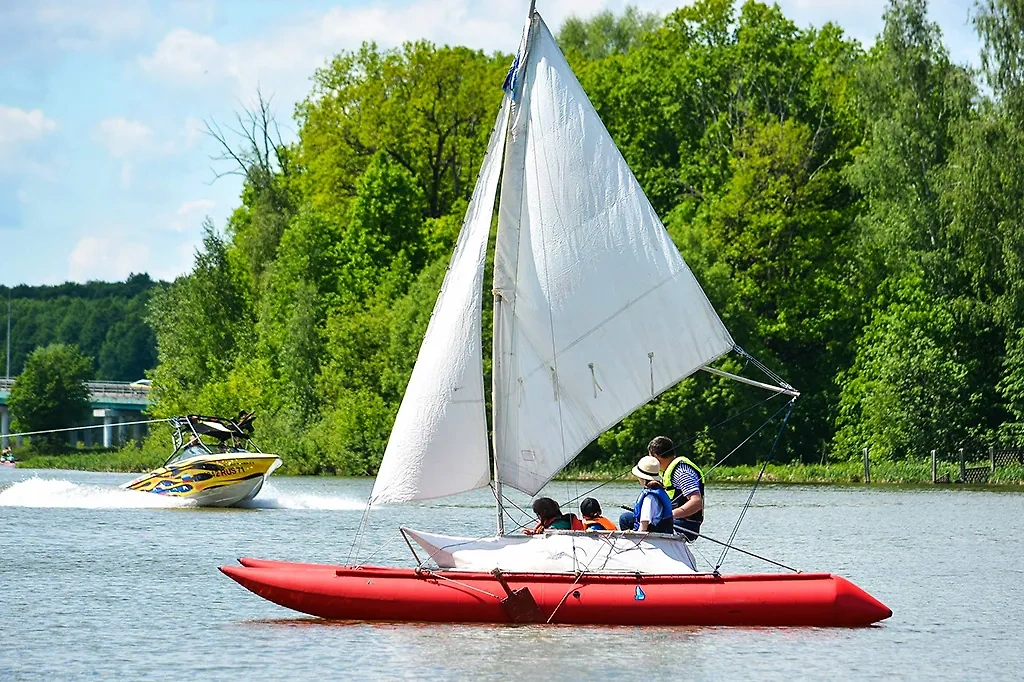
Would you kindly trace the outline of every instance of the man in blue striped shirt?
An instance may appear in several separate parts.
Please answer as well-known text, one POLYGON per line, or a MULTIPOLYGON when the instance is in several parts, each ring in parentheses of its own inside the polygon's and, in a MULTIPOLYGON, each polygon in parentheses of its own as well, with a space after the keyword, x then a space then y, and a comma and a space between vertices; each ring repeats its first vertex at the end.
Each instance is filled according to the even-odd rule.
POLYGON ((667 436, 657 436, 649 443, 648 452, 659 460, 662 477, 662 482, 672 502, 674 526, 677 533, 681 533, 690 540, 694 540, 699 532, 703 520, 704 498, 704 477, 700 469, 687 457, 674 454, 675 446, 667 436))

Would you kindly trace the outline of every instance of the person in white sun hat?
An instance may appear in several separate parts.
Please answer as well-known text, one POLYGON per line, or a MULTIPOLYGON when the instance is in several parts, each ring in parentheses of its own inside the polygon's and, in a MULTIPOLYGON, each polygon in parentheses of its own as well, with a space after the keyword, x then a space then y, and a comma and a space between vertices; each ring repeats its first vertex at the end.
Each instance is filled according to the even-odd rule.
POLYGON ((660 462, 656 457, 647 454, 632 468, 632 473, 639 481, 643 487, 635 503, 633 512, 624 512, 619 519, 620 529, 644 532, 673 533, 673 522, 671 501, 661 481, 660 462))

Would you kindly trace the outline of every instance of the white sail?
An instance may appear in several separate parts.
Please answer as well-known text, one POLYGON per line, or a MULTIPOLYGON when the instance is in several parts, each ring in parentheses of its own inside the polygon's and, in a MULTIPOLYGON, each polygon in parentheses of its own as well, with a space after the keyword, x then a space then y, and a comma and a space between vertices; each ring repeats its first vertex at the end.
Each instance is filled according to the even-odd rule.
POLYGON ((395 422, 371 496, 371 502, 397 502, 433 498, 460 493, 488 485, 490 478, 482 365, 481 316, 483 273, 509 111, 505 102, 498 117, 464 223, 395 422))
POLYGON ((732 338, 695 280, 539 16, 535 17, 525 56, 521 54, 502 180, 494 282, 497 299, 495 307, 494 445, 500 482, 533 495, 602 432, 668 388, 734 347, 732 338))

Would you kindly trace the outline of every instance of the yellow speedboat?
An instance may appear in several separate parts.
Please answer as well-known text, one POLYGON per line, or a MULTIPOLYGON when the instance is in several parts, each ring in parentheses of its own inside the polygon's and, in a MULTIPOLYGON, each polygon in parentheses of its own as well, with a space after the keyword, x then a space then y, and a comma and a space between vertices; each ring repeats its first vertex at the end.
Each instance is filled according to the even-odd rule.
POLYGON ((282 464, 281 459, 276 455, 263 453, 252 441, 254 414, 242 413, 234 420, 197 415, 171 418, 175 448, 163 466, 123 485, 124 488, 193 500, 197 506, 229 507, 253 498, 258 494, 268 476, 282 464))

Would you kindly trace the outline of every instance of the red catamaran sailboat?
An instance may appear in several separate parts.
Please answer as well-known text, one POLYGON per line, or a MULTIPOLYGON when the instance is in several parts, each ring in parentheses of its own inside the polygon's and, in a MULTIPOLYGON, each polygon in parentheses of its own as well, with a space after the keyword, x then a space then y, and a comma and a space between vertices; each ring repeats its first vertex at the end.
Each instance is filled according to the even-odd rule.
POLYGON ((831 574, 724 575, 698 571, 687 542, 680 536, 615 532, 549 532, 531 537, 504 534, 502 485, 534 495, 601 433, 684 378, 703 369, 795 398, 800 394, 772 373, 764 384, 707 367, 720 356, 739 349, 679 253, 541 19, 531 6, 523 39, 505 84, 506 92, 453 257, 393 429, 369 504, 438 498, 492 485, 498 504, 498 534, 490 538, 457 538, 404 529, 400 532, 424 549, 428 557, 415 568, 315 565, 248 559, 220 570, 254 593, 285 607, 324 618, 354 620, 510 623, 788 625, 865 626, 891 616, 889 609, 852 583, 831 574), (494 270, 493 475, 490 469, 482 367, 481 316, 484 263, 499 177, 501 184, 494 270))

